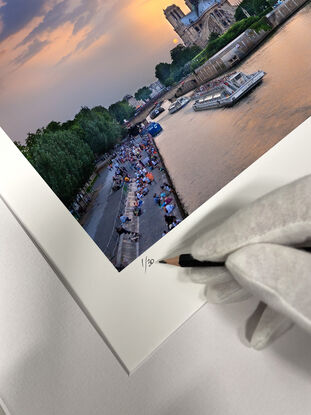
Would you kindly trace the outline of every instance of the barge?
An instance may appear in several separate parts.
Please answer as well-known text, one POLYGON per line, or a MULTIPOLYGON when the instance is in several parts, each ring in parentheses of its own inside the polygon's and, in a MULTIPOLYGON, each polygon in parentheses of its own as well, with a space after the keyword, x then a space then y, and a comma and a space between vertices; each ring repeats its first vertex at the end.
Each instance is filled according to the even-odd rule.
POLYGON ((169 110, 169 113, 172 114, 178 111, 184 107, 189 103, 191 99, 188 97, 182 97, 180 98, 179 98, 173 103, 171 105, 168 110, 169 110))
POLYGON ((252 74, 247 75, 242 72, 237 72, 229 76, 222 79, 218 84, 218 85, 200 92, 194 95, 194 99, 197 98, 198 94, 201 93, 201 98, 195 100, 192 108, 196 111, 205 110, 230 106, 234 105, 239 100, 261 82, 266 73, 263 71, 258 71, 252 74))

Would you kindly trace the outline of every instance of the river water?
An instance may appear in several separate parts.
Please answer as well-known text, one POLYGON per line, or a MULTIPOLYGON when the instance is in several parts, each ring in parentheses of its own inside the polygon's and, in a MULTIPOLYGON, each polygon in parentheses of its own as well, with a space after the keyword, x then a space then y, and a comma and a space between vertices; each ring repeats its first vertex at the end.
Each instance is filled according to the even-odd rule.
POLYGON ((311 4, 309 3, 282 26, 268 39, 246 60, 234 69, 249 73, 262 69, 267 73, 262 83, 232 108, 220 109, 198 112, 192 111, 192 103, 176 114, 170 115, 166 110, 157 120, 165 130, 155 139, 177 192, 186 209, 190 213, 198 207, 301 123, 311 114, 311 4))

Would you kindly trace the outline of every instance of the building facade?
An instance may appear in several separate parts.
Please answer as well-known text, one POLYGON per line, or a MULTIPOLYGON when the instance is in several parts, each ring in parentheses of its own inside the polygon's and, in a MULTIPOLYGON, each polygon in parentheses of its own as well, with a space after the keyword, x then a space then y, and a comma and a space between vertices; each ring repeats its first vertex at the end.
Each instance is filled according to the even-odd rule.
POLYGON ((130 95, 126 95, 123 99, 124 102, 125 100, 128 104, 136 109, 137 109, 144 105, 146 103, 142 100, 136 100, 136 98, 134 96, 130 95))
POLYGON ((196 45, 203 48, 207 45, 210 34, 212 33, 222 34, 228 30, 231 25, 235 22, 234 15, 237 6, 231 5, 228 0, 184 0, 190 11, 187 15, 179 7, 174 4, 165 9, 164 12, 166 18, 173 27, 175 31, 182 40, 186 47, 196 45))
POLYGON ((152 91, 150 97, 151 99, 155 97, 165 90, 165 86, 159 81, 156 81, 149 85, 149 89, 152 91))

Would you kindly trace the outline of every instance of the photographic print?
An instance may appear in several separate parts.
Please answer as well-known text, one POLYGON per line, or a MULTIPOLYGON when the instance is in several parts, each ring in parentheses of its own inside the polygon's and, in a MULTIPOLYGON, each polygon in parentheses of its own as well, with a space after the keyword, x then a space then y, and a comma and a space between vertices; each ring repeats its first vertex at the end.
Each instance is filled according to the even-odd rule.
POLYGON ((116 268, 121 271, 174 228, 218 191, 311 115, 310 83, 311 79, 311 4, 303 0, 244 0, 237 2, 226 0, 153 0, 104 1, 94 0, 35 0, 24 2, 17 0, 0 0, 0 123, 23 154, 116 268))

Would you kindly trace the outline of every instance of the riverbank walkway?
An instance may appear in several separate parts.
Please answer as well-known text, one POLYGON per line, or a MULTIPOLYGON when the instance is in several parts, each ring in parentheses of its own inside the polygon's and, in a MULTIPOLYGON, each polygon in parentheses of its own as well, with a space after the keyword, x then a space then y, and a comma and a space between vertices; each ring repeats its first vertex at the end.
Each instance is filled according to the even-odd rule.
MULTIPOLYGON (((116 261, 115 265, 118 266, 125 265, 130 263, 139 256, 139 239, 135 242, 131 240, 131 236, 122 234, 118 242, 118 247, 116 261)), ((126 228, 130 232, 133 234, 139 234, 139 216, 135 216, 133 212, 133 204, 136 199, 135 194, 137 190, 136 183, 130 183, 128 192, 125 204, 124 213, 130 220, 126 228)))
POLYGON ((101 171, 94 185, 95 196, 81 222, 84 228, 103 252, 120 271, 156 242, 170 230, 168 224, 165 220, 165 215, 169 217, 168 221, 173 222, 172 228, 184 218, 173 191, 168 184, 169 182, 165 169, 157 152, 152 138, 138 136, 116 151, 114 163, 101 171), (125 181, 120 189, 113 191, 112 188, 115 182, 116 173, 120 173, 120 168, 130 180, 127 184, 125 181), (145 176, 141 174, 143 169, 152 174, 153 180, 145 186, 147 193, 143 195, 141 183, 145 176), (149 158, 151 148, 154 154, 155 166, 146 163, 146 167, 142 162, 149 158), (172 212, 166 213, 164 199, 175 207, 172 212), (139 215, 134 215, 134 206, 140 199, 139 215), (128 218, 125 223, 121 223, 120 215, 128 218), (155 194, 161 200, 159 205, 156 201, 155 194), (134 159, 128 156, 134 150, 134 159), (118 227, 122 234, 116 231, 118 227))

